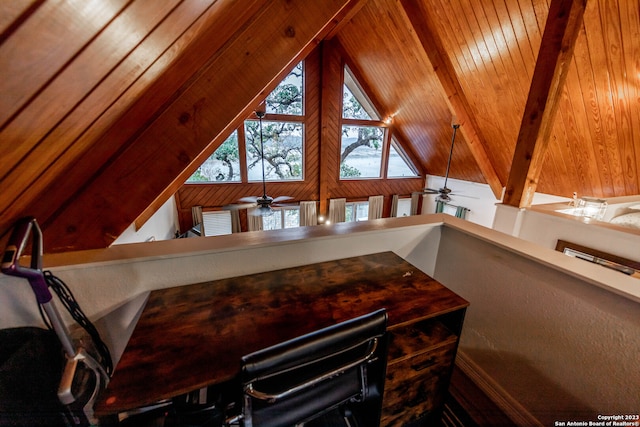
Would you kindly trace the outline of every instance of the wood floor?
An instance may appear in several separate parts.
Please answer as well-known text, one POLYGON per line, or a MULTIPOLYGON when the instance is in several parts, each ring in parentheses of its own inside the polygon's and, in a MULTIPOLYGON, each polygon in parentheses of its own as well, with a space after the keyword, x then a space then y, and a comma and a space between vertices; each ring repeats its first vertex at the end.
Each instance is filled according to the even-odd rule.
POLYGON ((500 408, 493 403, 461 370, 455 367, 453 372, 448 396, 443 413, 442 422, 442 427, 490 427, 513 426, 514 422, 503 413, 500 408))

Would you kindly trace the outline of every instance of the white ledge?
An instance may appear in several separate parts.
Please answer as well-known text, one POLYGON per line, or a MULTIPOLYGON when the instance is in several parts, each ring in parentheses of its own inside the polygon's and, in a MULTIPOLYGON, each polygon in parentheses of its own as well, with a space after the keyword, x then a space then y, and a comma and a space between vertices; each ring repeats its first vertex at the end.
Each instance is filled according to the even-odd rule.
POLYGON ((358 234, 383 233, 410 227, 421 229, 432 227, 450 227, 509 251, 530 259, 599 287, 640 303, 640 280, 615 271, 568 256, 554 250, 445 214, 431 214, 397 218, 390 218, 354 223, 342 223, 263 232, 247 232, 224 236, 181 239, 153 242, 118 245, 105 249, 46 255, 44 259, 45 268, 61 268, 65 270, 99 265, 118 264, 183 257, 220 252, 229 252, 251 248, 287 245, 305 239, 329 239, 341 236, 354 236, 358 234))

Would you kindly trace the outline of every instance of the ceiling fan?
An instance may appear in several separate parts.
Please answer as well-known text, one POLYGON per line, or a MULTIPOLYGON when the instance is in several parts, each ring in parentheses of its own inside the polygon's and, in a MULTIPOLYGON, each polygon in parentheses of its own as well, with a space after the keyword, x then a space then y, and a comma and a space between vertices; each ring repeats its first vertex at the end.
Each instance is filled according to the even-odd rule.
POLYGON ((452 125, 453 131, 450 150, 445 176, 444 187, 437 189, 425 188, 421 191, 412 193, 415 194, 420 194, 424 195, 437 194, 436 201, 439 202, 444 202, 446 203, 451 201, 450 195, 452 190, 447 187, 447 183, 452 157, 454 144, 457 131, 460 126, 460 124, 454 122, 452 125))
POLYGON ((272 208, 276 206, 286 206, 280 203, 293 198, 285 195, 274 198, 266 194, 266 184, 264 158, 264 150, 263 135, 262 120, 265 115, 265 111, 256 111, 255 113, 259 120, 260 145, 260 149, 262 172, 262 182, 263 192, 261 196, 252 196, 244 197, 238 200, 242 204, 233 204, 225 206, 225 209, 249 209, 248 212, 250 215, 261 216, 268 216, 273 214, 274 212, 272 208))

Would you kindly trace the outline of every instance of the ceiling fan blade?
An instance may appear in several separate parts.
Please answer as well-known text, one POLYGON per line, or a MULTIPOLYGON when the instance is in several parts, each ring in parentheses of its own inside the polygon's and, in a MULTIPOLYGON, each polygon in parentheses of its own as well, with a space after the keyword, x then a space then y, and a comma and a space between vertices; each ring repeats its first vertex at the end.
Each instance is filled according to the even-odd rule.
POLYGON ((299 206, 299 203, 295 202, 291 202, 293 203, 273 203, 272 206, 277 207, 295 207, 299 206))
POLYGON ((292 200, 293 198, 294 197, 286 196, 279 196, 275 198, 274 197, 273 202, 275 203, 282 202, 280 201, 292 200))
POLYGON ((223 206, 222 210, 236 210, 247 209, 252 208, 257 206, 257 204, 255 203, 245 203, 241 204, 232 204, 223 206))
POLYGON ((433 194, 437 194, 440 192, 437 190, 428 188, 424 188, 424 189, 420 191, 416 191, 411 194, 417 194, 428 195, 433 194))
POLYGON ((468 195, 463 194, 459 193, 452 193, 449 195, 456 197, 461 197, 473 199, 479 199, 479 197, 468 195))
POLYGON ((256 202, 259 197, 257 196, 247 196, 249 197, 245 197, 238 199, 239 202, 250 203, 256 203, 256 202))

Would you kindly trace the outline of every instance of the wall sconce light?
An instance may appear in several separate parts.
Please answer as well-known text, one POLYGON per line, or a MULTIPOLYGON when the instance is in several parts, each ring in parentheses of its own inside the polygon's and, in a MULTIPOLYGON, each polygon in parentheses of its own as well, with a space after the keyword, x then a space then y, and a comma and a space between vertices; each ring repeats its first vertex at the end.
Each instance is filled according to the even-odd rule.
POLYGON ((577 215, 580 216, 592 218, 598 220, 602 220, 607 208, 607 204, 606 200, 590 197, 582 197, 578 202, 577 210, 577 215))

